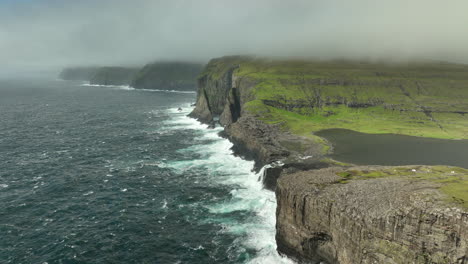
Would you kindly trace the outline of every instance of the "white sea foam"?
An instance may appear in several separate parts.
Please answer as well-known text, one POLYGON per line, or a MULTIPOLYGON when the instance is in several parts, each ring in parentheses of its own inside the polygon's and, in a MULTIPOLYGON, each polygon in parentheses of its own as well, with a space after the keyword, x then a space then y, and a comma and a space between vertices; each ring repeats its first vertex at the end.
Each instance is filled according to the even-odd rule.
MULTIPOLYGON (((182 108, 181 112, 174 113, 174 118, 163 122, 163 126, 161 130, 167 131, 180 130, 185 130, 189 129, 196 130, 203 130, 207 128, 207 125, 201 123, 194 119, 187 117, 187 114, 191 112, 183 109, 190 109, 186 107, 187 108, 182 108)), ((173 111, 171 108, 169 111, 173 111)))
POLYGON ((166 199, 163 200, 163 205, 160 207, 163 209, 167 209, 168 208, 167 204, 168 204, 166 199))
POLYGON ((81 84, 81 86, 94 87, 100 87, 116 89, 122 90, 137 91, 143 91, 156 92, 173 93, 192 94, 194 94, 197 92, 193 91, 187 91, 175 90, 155 89, 137 89, 128 85, 103 85, 97 84, 83 83, 85 84, 81 84))
POLYGON ((0 184, 0 188, 6 188, 10 186, 6 184, 0 184))
POLYGON ((81 84, 81 86, 92 87, 99 87, 110 88, 124 90, 136 90, 136 89, 127 85, 101 85, 97 84, 83 83, 85 84, 81 84))
POLYGON ((244 223, 230 221, 223 223, 225 232, 244 237, 235 241, 239 246, 252 249, 257 252, 256 257, 250 260, 249 263, 261 264, 290 263, 294 262, 279 255, 276 250, 275 232, 276 216, 276 198, 274 193, 264 189, 259 179, 262 172, 256 173, 252 171, 255 162, 244 160, 233 155, 231 148, 232 143, 218 135, 222 128, 210 129, 197 121, 177 112, 173 112, 173 118, 165 123, 165 129, 197 129, 201 132, 194 145, 181 151, 189 151, 199 154, 202 158, 194 160, 188 160, 171 162, 167 165, 180 173, 195 168, 204 168, 212 183, 228 186, 232 186, 231 197, 228 201, 221 202, 209 206, 210 213, 219 214, 221 219, 224 214, 239 211, 247 211, 254 212, 255 216, 244 223), (207 144, 206 140, 212 143, 207 144))

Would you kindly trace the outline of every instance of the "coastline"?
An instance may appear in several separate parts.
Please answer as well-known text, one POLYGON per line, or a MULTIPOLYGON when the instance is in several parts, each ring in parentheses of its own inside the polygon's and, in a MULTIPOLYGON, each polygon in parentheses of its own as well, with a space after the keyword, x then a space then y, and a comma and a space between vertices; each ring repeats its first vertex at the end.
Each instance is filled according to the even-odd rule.
MULTIPOLYGON (((278 206, 277 212, 276 237, 279 252, 300 261, 326 261, 332 263, 379 263, 392 260, 396 263, 405 263, 409 259, 416 263, 455 263, 466 260, 468 254, 465 250, 468 244, 468 214, 465 206, 463 186, 468 183, 468 172, 454 167, 440 166, 431 167, 421 166, 409 169, 411 173, 403 172, 403 167, 390 167, 399 173, 383 173, 389 167, 368 166, 364 169, 329 159, 326 154, 332 150, 326 141, 312 134, 307 135, 287 125, 295 121, 270 122, 271 110, 267 112, 263 106, 258 106, 259 80, 241 74, 244 57, 226 57, 210 61, 198 81, 198 93, 196 107, 189 116, 207 124, 218 122, 224 127, 224 135, 234 143, 236 154, 254 159, 256 170, 268 164, 263 177, 264 185, 268 190, 276 191, 278 206), (374 217, 366 217, 379 204, 371 199, 386 197, 373 190, 386 190, 390 183, 398 186, 390 197, 395 199, 388 212, 379 214, 377 209, 374 217), (343 201, 334 206, 337 198, 327 192, 338 188, 356 188, 359 196, 375 197, 356 205, 344 202, 355 198, 351 195, 340 196, 343 201), (435 238, 430 235, 435 230, 430 228, 424 231, 415 223, 433 221, 429 219, 448 219, 447 222, 437 222, 435 229, 442 230, 449 228, 451 232, 440 231, 435 238), (352 246, 341 241, 360 241, 365 235, 374 238, 368 244, 358 242, 352 246), (452 175, 457 170, 457 180, 455 185, 446 184, 441 180, 452 175), (411 182, 420 189, 408 189, 406 194, 397 191, 411 182), (351 180, 340 174, 343 170, 358 171, 351 180), (322 181, 314 179, 322 177, 322 173, 329 170, 337 172, 322 181), (388 225, 399 231, 390 236, 385 235, 388 225), (382 229, 374 226, 375 221, 386 224, 382 229), (336 221, 336 226, 315 223, 336 221), (425 174, 416 177, 413 172, 423 170, 425 174), (366 177, 369 173, 379 175, 371 180, 366 177), (426 175, 435 175, 436 180, 426 180, 426 175), (334 217, 330 218, 332 208, 338 210, 334 217), (375 188, 358 187, 373 183, 375 188), (326 198, 316 200, 311 197, 322 195, 326 198), (302 175, 305 182, 298 180, 297 175, 302 175), (346 220, 350 225, 340 225, 346 220), (337 212, 348 212, 344 216, 337 212), (414 217, 415 210, 420 213, 414 217), (376 243, 381 247, 371 246, 376 243), (428 203, 435 204, 428 207, 428 203)), ((287 106, 289 101, 297 105, 293 100, 282 100, 287 106)), ((275 105, 280 108, 285 106, 275 105)))
POLYGON ((210 212, 218 215, 219 219, 210 220, 217 222, 224 220, 231 214, 237 211, 244 211, 252 214, 247 222, 226 221, 223 225, 223 232, 246 236, 242 240, 234 241, 237 247, 256 251, 253 257, 244 251, 241 255, 232 257, 246 263, 260 263, 293 264, 293 261, 277 252, 275 239, 276 209, 277 204, 274 192, 263 188, 262 179, 264 168, 255 171, 255 165, 253 160, 244 157, 233 151, 234 143, 221 135, 224 130, 220 127, 210 128, 205 124, 187 116, 187 109, 194 109, 189 106, 184 106, 182 111, 173 108, 171 113, 176 116, 169 125, 169 129, 193 129, 202 132, 201 138, 208 139, 213 142, 207 145, 203 141, 190 147, 190 151, 196 151, 206 156, 196 160, 188 161, 189 165, 183 161, 168 165, 173 169, 182 171, 192 166, 204 166, 211 167, 221 175, 214 178, 213 183, 225 185, 231 189, 225 200, 221 200, 207 207, 210 212))

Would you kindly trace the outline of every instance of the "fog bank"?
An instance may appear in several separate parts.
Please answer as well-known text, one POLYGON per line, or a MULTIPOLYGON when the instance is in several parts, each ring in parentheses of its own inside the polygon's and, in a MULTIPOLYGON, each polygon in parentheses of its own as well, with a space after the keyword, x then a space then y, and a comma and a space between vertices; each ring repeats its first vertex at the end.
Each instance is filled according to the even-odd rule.
POLYGON ((431 0, 373 0, 290 0, 249 0, 226 1, 222 0, 169 0, 165 1, 143 0, 60 1, 56 0, 19 1, 3 0, 0 4, 0 68, 31 68, 61 67, 65 65, 95 65, 140 64, 154 60, 182 60, 205 61, 213 57, 236 54, 254 54, 262 56, 285 56, 327 58, 408 60, 431 59, 468 63, 468 15, 468 1, 458 0, 441 1, 431 0))

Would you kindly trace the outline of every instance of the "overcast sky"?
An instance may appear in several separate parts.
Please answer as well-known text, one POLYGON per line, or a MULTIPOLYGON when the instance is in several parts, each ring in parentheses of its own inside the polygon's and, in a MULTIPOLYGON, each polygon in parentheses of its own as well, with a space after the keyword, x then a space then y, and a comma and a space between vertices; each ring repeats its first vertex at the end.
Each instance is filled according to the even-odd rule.
POLYGON ((204 61, 214 57, 236 54, 253 54, 265 56, 299 56, 331 58, 384 59, 438 59, 468 63, 468 0, 261 0, 71 0, 0 0, 0 65, 9 68, 33 67, 38 68, 85 64, 115 65, 120 64, 140 64, 155 60, 195 60, 204 61))

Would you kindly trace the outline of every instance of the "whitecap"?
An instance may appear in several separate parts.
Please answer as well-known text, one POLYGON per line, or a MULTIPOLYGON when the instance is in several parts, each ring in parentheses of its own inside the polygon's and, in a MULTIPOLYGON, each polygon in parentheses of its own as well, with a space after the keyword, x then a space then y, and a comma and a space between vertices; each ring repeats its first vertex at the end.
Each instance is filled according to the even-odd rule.
POLYGON ((193 248, 194 247, 189 247, 193 250, 196 251, 205 249, 202 245, 198 245, 200 246, 193 248))
POLYGON ((7 184, 0 184, 0 188, 6 188, 10 186, 7 184))
POLYGON ((161 207, 162 209, 166 209, 169 207, 167 206, 168 204, 166 199, 163 200, 163 205, 161 207))
POLYGON ((169 120, 163 121, 163 127, 158 130, 161 131, 182 130, 197 130, 201 131, 207 129, 208 126, 199 122, 196 120, 186 116, 189 113, 191 108, 185 108, 189 110, 183 110, 179 113, 175 114, 173 118, 169 120))

